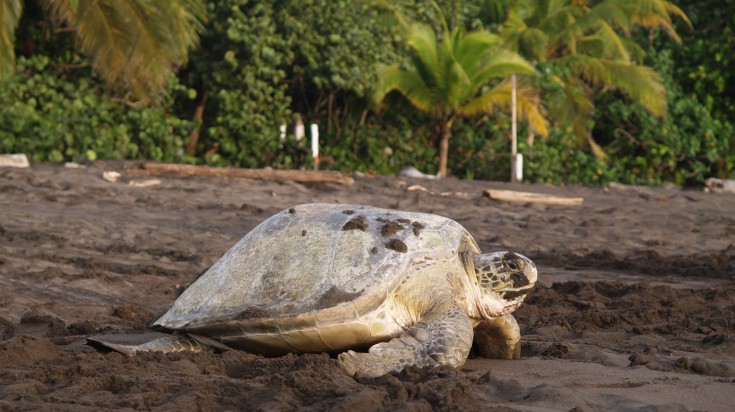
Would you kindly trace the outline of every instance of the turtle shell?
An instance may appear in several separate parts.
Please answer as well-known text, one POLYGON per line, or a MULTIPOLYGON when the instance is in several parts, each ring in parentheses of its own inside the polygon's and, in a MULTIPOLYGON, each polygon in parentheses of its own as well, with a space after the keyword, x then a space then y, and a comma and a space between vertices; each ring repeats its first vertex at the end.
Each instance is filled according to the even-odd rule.
POLYGON ((362 300, 363 305, 377 306, 384 300, 413 262, 435 259, 456 259, 460 251, 480 252, 477 245, 468 232, 457 222, 437 215, 390 210, 358 205, 330 204, 304 204, 282 211, 262 222, 235 245, 183 292, 170 309, 151 325, 159 329, 191 331, 225 323, 233 327, 242 326, 258 319, 265 319, 313 316, 321 311, 362 300))

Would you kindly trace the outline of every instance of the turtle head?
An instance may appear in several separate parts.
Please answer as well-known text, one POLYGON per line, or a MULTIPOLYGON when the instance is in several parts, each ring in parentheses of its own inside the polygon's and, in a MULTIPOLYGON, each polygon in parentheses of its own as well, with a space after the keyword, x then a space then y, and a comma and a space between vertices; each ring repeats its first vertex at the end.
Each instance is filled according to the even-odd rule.
POLYGON ((512 252, 504 251, 479 255, 474 258, 474 266, 480 292, 480 301, 478 306, 483 317, 490 318, 501 316, 511 312, 520 306, 525 297, 534 286, 537 280, 537 270, 535 264, 525 256, 512 252))

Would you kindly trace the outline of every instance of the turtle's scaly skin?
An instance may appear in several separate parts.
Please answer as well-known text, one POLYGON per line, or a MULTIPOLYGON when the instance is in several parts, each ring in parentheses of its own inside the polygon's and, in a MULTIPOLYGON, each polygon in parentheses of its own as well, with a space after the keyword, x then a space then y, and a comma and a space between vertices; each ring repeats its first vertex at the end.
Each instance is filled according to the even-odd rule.
MULTIPOLYGON (((282 211, 263 222, 240 241, 182 294, 168 311, 153 323, 153 329, 178 334, 172 338, 178 345, 188 336, 203 343, 269 355, 277 355, 289 352, 344 352, 339 357, 340 364, 350 374, 376 376, 408 366, 463 365, 471 347, 475 326, 481 353, 506 358, 518 357, 520 334, 517 324, 509 313, 516 309, 536 280, 536 268, 528 258, 509 252, 499 252, 482 255, 470 234, 456 221, 431 214, 404 212, 355 205, 307 204, 282 211), (350 351, 368 349, 368 353, 350 351)), ((147 347, 132 347, 131 351, 156 349, 152 341, 147 347)), ((158 348, 167 351, 171 343, 164 338, 158 348)))

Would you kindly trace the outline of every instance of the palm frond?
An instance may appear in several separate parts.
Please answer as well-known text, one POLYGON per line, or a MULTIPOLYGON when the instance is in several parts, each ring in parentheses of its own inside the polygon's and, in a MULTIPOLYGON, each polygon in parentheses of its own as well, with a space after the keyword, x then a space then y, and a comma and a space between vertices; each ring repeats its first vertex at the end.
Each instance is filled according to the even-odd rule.
POLYGON ((634 22, 646 28, 660 27, 666 31, 673 39, 680 43, 681 41, 673 26, 671 15, 677 16, 690 28, 692 27, 691 23, 685 13, 677 6, 665 0, 641 0, 636 2, 633 14, 634 22))
POLYGON ((514 12, 513 8, 517 7, 518 2, 514 0, 486 0, 481 3, 484 20, 491 24, 502 24, 507 21, 510 14, 514 12))
POLYGON ((549 40, 549 36, 542 31, 536 28, 530 28, 521 33, 517 49, 518 53, 527 59, 530 59, 536 61, 542 61, 546 60, 549 40))
POLYGON ((199 34, 203 29, 203 25, 206 14, 206 9, 202 0, 171 0, 156 3, 161 7, 161 15, 171 17, 169 33, 170 37, 171 47, 178 47, 178 54, 185 57, 188 55, 188 51, 198 44, 199 38, 199 34))
POLYGON ((453 51, 453 55, 457 62, 463 66, 467 72, 474 72, 482 62, 484 57, 496 46, 502 45, 502 39, 498 36, 485 30, 478 30, 465 35, 454 44, 453 51))
MULTIPOLYGON (((491 115, 502 111, 507 112, 511 110, 512 102, 512 84, 508 79, 498 84, 486 92, 463 105, 458 113, 463 116, 475 116, 485 114, 491 115)), ((533 130, 540 135, 545 136, 548 134, 548 122, 540 110, 538 104, 539 98, 538 94, 527 79, 519 77, 517 82, 516 93, 518 116, 520 121, 526 121, 533 130)))
POLYGON ((476 91, 490 80, 507 77, 513 74, 524 74, 531 75, 535 74, 535 67, 517 54, 503 50, 498 50, 483 61, 479 69, 470 74, 472 81, 476 86, 476 91))
POLYGON ((564 49, 570 53, 575 53, 576 45, 576 39, 580 37, 584 34, 584 27, 575 24, 581 12, 575 6, 568 4, 556 4, 549 8, 548 14, 546 14, 536 27, 549 35, 550 41, 550 48, 554 51, 550 54, 560 53, 558 52, 564 49))
POLYGON ((15 65, 15 56, 14 49, 15 31, 22 14, 22 0, 5 0, 0 2, 0 78, 8 76, 13 72, 15 65))
POLYGON ((415 107, 419 110, 425 112, 431 112, 435 110, 436 106, 432 104, 433 100, 432 95, 429 91, 426 84, 418 73, 401 70, 397 64, 381 68, 378 73, 378 81, 372 95, 372 100, 378 107, 388 94, 393 91, 398 91, 415 107))
POLYGON ((405 37, 405 43, 413 52, 411 55, 411 61, 413 65, 421 74, 425 82, 429 85, 433 85, 438 86, 445 75, 444 69, 439 63, 440 58, 437 43, 436 35, 430 26, 423 24, 416 24, 411 26, 406 32, 405 37))
POLYGON ((462 103, 463 103, 470 97, 474 90, 472 80, 468 75, 462 65, 455 61, 451 66, 448 72, 448 78, 446 84, 445 99, 445 103, 452 111, 456 111, 462 103))
POLYGON ((601 3, 621 10, 630 18, 631 24, 638 25, 647 28, 661 27, 674 39, 678 42, 681 41, 673 26, 672 17, 677 17, 682 21, 690 28, 692 27, 691 23, 685 13, 677 5, 665 0, 606 0, 601 3))
POLYGON ((619 90, 635 101, 640 103, 653 114, 660 116, 666 112, 666 98, 665 89, 658 74, 652 68, 623 62, 605 59, 599 59, 582 55, 573 55, 557 59, 557 63, 566 68, 576 75, 594 85, 610 87, 619 90))
POLYGON ((587 86, 580 80, 572 77, 563 79, 557 77, 553 77, 557 87, 545 91, 544 98, 550 114, 555 123, 562 125, 567 125, 584 124, 591 115, 593 108, 593 104, 589 95, 587 86))
POLYGON ((591 27, 597 24, 598 21, 604 21, 610 24, 612 27, 617 28, 628 34, 632 28, 633 22, 630 14, 623 5, 620 4, 619 0, 605 0, 592 7, 589 12, 579 18, 577 24, 583 27, 591 27))
POLYGON ((146 100, 155 98, 164 88, 174 69, 185 62, 187 53, 198 41, 198 32, 202 30, 205 13, 204 4, 196 0, 175 0, 163 2, 152 2, 145 0, 95 0, 57 1, 45 0, 54 15, 75 30, 77 43, 82 52, 88 56, 95 71, 110 85, 124 88, 133 92, 135 96, 146 100))
POLYGON ((586 36, 579 41, 578 50, 581 54, 586 54, 597 57, 626 61, 630 61, 630 56, 622 37, 618 35, 616 31, 606 22, 598 19, 598 23, 594 28, 590 36, 586 36), (588 49, 590 41, 599 47, 595 49, 588 49))

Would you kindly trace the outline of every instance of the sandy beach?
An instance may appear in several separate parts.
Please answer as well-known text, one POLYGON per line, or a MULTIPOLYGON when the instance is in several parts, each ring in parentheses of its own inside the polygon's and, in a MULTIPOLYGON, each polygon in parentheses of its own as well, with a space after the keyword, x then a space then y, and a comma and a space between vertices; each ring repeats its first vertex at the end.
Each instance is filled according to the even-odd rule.
POLYGON ((175 175, 142 176, 118 163, 99 162, 78 169, 52 165, 0 169, 0 410, 351 410, 558 410, 735 411, 735 195, 669 187, 599 187, 534 185, 448 179, 437 180, 357 175, 351 185, 175 175), (144 354, 132 358, 87 346, 87 336, 122 335, 139 340, 151 336, 146 324, 169 307, 182 290, 258 223, 282 209, 309 202, 348 203, 439 214, 456 220, 471 232, 483 251, 514 250, 536 261, 540 285, 516 313, 523 334, 522 359, 513 361, 470 358, 462 368, 412 369, 378 378, 352 379, 339 368, 336 360, 323 353, 267 358, 241 352, 212 353, 144 354), (515 190, 585 199, 581 206, 560 206, 492 200, 482 193, 487 189, 515 190), (106 170, 122 174, 114 183, 102 178, 106 170), (159 185, 130 185, 158 178, 159 185))

